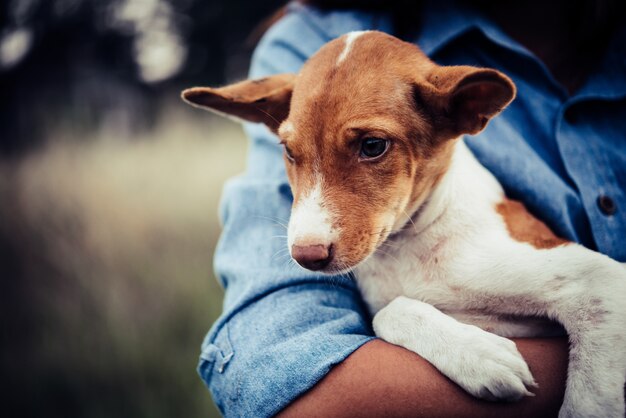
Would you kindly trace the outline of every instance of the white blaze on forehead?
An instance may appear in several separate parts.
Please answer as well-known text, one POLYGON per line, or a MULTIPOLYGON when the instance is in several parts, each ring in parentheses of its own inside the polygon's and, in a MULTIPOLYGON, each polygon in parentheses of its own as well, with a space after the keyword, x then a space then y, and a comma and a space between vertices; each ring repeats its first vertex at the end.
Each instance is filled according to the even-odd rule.
POLYGON ((334 242, 337 232, 333 227, 333 217, 328 205, 323 196, 321 179, 318 178, 313 187, 298 201, 297 205, 293 207, 288 228, 288 244, 290 252, 293 245, 305 246, 310 245, 324 245, 328 246, 334 242))
POLYGON ((345 35, 345 45, 343 50, 339 56, 337 61, 337 65, 341 64, 346 58, 350 52, 356 39, 370 31, 354 31, 345 35))

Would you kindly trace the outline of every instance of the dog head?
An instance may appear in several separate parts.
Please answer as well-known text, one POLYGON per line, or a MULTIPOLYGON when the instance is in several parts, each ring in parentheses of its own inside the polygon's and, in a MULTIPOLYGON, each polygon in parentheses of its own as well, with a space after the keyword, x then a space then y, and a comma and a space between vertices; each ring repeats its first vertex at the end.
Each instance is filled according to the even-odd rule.
POLYGON ((328 43, 306 62, 298 75, 282 74, 256 80, 250 80, 220 88, 194 88, 183 91, 183 99, 194 105, 249 121, 264 123, 277 135, 284 147, 284 158, 294 198, 288 230, 288 244, 293 258, 305 268, 331 273, 343 272, 352 268, 372 254, 391 233, 400 229, 427 198, 449 166, 455 141, 461 134, 476 134, 515 97, 515 88, 510 79, 496 70, 462 66, 439 66, 428 59, 416 46, 380 32, 351 32, 328 43))

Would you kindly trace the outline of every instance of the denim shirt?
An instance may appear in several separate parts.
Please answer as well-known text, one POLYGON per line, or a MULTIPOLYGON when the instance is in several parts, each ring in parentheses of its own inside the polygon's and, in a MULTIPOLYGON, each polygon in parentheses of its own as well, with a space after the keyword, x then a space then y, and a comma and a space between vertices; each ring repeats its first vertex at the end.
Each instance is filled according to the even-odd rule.
MULTIPOLYGON (((321 379, 330 369, 372 338, 371 321, 355 285, 349 277, 321 277, 292 263, 286 244, 286 228, 292 199, 277 138, 261 125, 248 124, 244 127, 250 139, 247 172, 225 184, 221 210, 223 231, 215 256, 215 270, 226 291, 223 315, 216 321, 203 343, 198 370, 223 415, 230 417, 261 417, 274 415, 321 379)), ((519 89, 517 99, 480 134, 464 139, 481 162, 501 181, 509 197, 521 200, 559 235, 626 262, 626 49, 626 33, 618 33, 606 54, 586 83, 571 97, 532 53, 513 40, 494 24, 477 13, 459 8, 444 0, 425 2, 422 29, 414 41, 438 64, 465 64, 497 68, 511 77, 519 89)), ((254 78, 276 73, 294 72, 326 42, 349 31, 371 29, 394 33, 389 16, 358 11, 324 12, 292 2, 286 15, 266 33, 254 54, 250 76, 254 78)))

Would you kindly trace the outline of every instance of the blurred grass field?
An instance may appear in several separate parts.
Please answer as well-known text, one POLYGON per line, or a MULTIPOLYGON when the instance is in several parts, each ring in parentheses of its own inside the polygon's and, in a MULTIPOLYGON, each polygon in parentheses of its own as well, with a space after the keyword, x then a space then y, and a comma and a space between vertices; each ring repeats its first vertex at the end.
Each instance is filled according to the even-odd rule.
POLYGON ((221 311, 222 290, 212 272, 212 256, 220 231, 217 212, 223 182, 244 169, 246 142, 240 126, 177 103, 169 105, 154 128, 138 136, 102 129, 89 139, 69 130, 50 134, 45 146, 15 161, 0 163, 0 233, 10 245, 1 249, 14 277, 4 277, 6 290, 1 300, 10 306, 11 317, 4 319, 1 365, 5 378, 0 389, 8 398, 9 416, 92 417, 207 417, 219 416, 204 385, 195 372, 201 340, 221 311))

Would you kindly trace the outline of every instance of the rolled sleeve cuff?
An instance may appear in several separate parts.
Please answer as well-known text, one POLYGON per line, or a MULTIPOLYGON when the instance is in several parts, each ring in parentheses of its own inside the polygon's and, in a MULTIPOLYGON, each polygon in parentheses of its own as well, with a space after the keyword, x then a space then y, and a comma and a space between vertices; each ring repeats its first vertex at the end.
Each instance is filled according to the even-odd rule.
POLYGON ((298 284, 279 289, 241 310, 226 321, 216 325, 203 345, 198 371, 201 377, 211 392, 222 414, 228 417, 258 416, 262 417, 275 415, 293 400, 316 384, 335 365, 341 362, 363 344, 374 338, 365 309, 353 286, 338 285, 334 277, 334 283, 322 280, 298 284))

